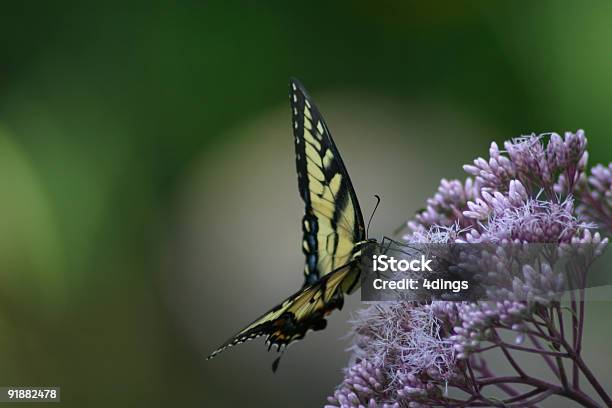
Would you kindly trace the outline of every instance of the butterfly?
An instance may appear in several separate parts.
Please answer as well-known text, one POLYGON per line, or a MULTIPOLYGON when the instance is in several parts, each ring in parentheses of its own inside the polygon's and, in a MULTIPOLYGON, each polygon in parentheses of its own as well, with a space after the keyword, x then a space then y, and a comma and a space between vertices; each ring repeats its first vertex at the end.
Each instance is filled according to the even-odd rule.
MULTIPOLYGON (((209 360, 230 347, 261 336, 267 336, 266 342, 269 351, 275 344, 278 351, 283 351, 291 343, 304 337, 308 330, 323 330, 326 326, 325 317, 335 309, 342 309, 344 294, 351 294, 360 284, 361 260, 377 241, 366 238, 367 234, 359 204, 348 173, 323 117, 302 85, 295 79, 290 79, 290 96, 299 192, 306 207, 302 221, 302 250, 305 256, 304 283, 301 289, 251 323, 210 354, 209 360)), ((273 364, 274 372, 278 366, 279 356, 273 364)))

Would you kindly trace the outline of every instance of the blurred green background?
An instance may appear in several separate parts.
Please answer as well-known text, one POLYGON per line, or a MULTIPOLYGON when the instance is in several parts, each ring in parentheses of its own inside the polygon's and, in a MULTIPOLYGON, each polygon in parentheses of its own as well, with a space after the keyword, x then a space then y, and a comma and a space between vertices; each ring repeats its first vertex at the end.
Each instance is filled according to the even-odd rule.
MULTIPOLYGON (((64 2, 3 4, 0 25, 0 385, 61 385, 63 407, 154 406, 318 406, 333 391, 348 357, 343 339, 350 312, 335 313, 329 328, 292 347, 274 377, 268 369, 273 359, 260 343, 249 344, 207 363, 203 358, 231 334, 300 285, 302 265, 299 222, 302 209, 297 193, 287 93, 289 76, 299 77, 319 105, 344 157, 366 214, 372 210, 372 194, 382 194, 383 202, 373 226, 374 236, 388 234, 416 211, 433 192, 440 177, 463 177, 460 166, 487 152, 489 143, 528 133, 586 129, 593 163, 611 160, 612 52, 612 3, 608 2, 370 2, 205 2, 183 1, 137 4, 64 2)), ((585 349, 602 375, 612 362, 606 336, 612 335, 610 325, 601 328, 612 305, 596 303, 586 329, 585 349)), ((360 305, 356 295, 346 304, 349 311, 360 305)))

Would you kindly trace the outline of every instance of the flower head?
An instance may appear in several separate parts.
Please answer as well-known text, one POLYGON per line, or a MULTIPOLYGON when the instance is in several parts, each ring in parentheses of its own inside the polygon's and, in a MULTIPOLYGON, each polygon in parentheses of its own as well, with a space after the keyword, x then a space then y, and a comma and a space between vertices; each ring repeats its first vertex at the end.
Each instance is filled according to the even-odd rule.
MULTIPOLYGON (((572 133, 522 136, 505 142, 503 152, 496 143, 490 143, 489 159, 479 158, 463 168, 470 176, 464 181, 443 179, 434 196, 427 200, 427 207, 408 222, 409 232, 402 237, 408 243, 457 243, 490 244, 493 250, 478 258, 480 270, 488 272, 487 279, 506 279, 509 285, 491 289, 487 302, 467 302, 435 301, 425 304, 406 302, 371 304, 358 313, 353 323, 352 357, 343 382, 329 399, 331 406, 350 407, 406 407, 499 405, 499 400, 490 399, 481 392, 482 381, 496 378, 481 354, 487 350, 500 350, 523 380, 527 377, 516 364, 508 350, 520 350, 538 354, 545 359, 551 356, 567 356, 561 352, 562 334, 555 332, 554 319, 561 318, 557 295, 563 290, 564 278, 555 269, 555 263, 564 256, 571 257, 577 243, 591 245, 590 259, 599 255, 609 241, 595 230, 602 225, 612 232, 612 165, 595 167, 586 175, 587 143, 583 130, 572 133), (530 244, 554 244, 558 251, 546 259, 536 259, 523 250, 530 244), (465 400, 453 399, 445 392, 449 386, 469 395, 465 400), (514 341, 508 344, 504 332, 509 332, 514 341), (521 259, 512 268, 507 259, 521 259)), ((513 387, 503 384, 499 387, 509 394, 513 407, 526 402, 509 391, 513 387)))
POLYGON ((441 322, 432 309, 415 307, 409 302, 387 302, 383 304, 374 304, 365 309, 361 310, 353 323, 354 342, 351 348, 353 352, 353 362, 346 371, 343 383, 329 399, 331 403, 349 407, 394 405, 403 406, 421 406, 409 404, 425 397, 432 398, 443 394, 442 390, 433 382, 448 381, 456 376, 455 367, 455 354, 452 341, 446 338, 441 322))

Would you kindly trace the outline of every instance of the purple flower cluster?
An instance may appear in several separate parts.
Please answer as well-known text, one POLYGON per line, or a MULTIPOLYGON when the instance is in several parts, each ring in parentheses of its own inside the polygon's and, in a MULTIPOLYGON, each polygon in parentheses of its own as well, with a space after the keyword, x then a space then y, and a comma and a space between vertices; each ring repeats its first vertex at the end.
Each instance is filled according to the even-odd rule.
MULTIPOLYGON (((562 311, 556 296, 563 288, 563 277, 554 272, 554 261, 564 256, 572 256, 573 245, 584 244, 594 245, 592 256, 598 256, 609 241, 595 230, 612 231, 612 163, 607 167, 599 165, 586 174, 587 154, 584 131, 573 133, 523 136, 504 143, 504 152, 494 142, 490 145, 488 160, 480 157, 463 169, 473 177, 464 181, 443 179, 434 197, 428 199, 426 208, 408 223, 409 232, 402 240, 412 243, 480 243, 493 245, 495 250, 478 261, 491 279, 511 276, 511 289, 500 289, 489 297, 490 302, 463 302, 435 301, 428 304, 405 302, 374 304, 359 312, 353 323, 352 357, 343 382, 328 400, 335 407, 520 406, 530 406, 552 394, 561 395, 585 406, 593 406, 594 401, 580 389, 577 381, 570 387, 561 359, 571 359, 576 367, 582 367, 578 334, 582 335, 583 300, 572 302, 574 343, 566 341, 562 320, 562 311), (549 262, 526 262, 512 276, 503 260, 526 246, 526 244, 556 244, 557 252, 549 262), (526 374, 512 356, 516 351, 539 355, 560 381, 560 386, 545 383, 526 374), (490 371, 482 354, 493 349, 508 360, 518 375, 499 377, 490 371), (481 389, 493 386, 498 387, 503 396, 492 398, 481 389), (532 385, 535 390, 521 394, 515 384, 532 385), (464 397, 449 396, 448 389, 459 390, 464 397)), ((590 381, 604 403, 611 401, 593 377, 590 381)), ((589 376, 588 368, 583 368, 583 375, 589 376)))
POLYGON ((416 401, 421 397, 436 395, 441 398, 444 391, 432 381, 443 382, 457 377, 455 355, 451 340, 442 338, 441 322, 430 309, 414 307, 401 302, 380 304, 361 310, 353 323, 353 331, 357 334, 352 349, 354 362, 347 371, 343 383, 328 400, 334 406, 397 407, 401 406, 418 407, 422 406, 416 401))
POLYGON ((612 230, 612 193, 612 162, 607 167, 600 164, 593 167, 589 176, 588 181, 579 186, 583 203, 578 208, 578 212, 587 218, 603 225, 609 230, 612 230))
POLYGON ((490 159, 477 158, 472 165, 465 165, 464 170, 476 178, 476 182, 481 184, 483 188, 492 191, 505 192, 511 180, 516 179, 521 180, 531 194, 540 190, 550 193, 554 191, 553 186, 562 179, 567 187, 567 192, 571 191, 580 178, 588 159, 586 148, 587 142, 583 131, 579 129, 576 133, 566 132, 563 139, 559 134, 521 136, 505 142, 504 146, 506 155, 502 154, 494 141, 489 150, 490 159), (543 141, 547 136, 549 140, 545 146, 543 141))
POLYGON ((425 210, 416 215, 415 220, 408 221, 408 226, 411 230, 416 231, 428 230, 433 227, 450 226, 457 224, 464 226, 472 225, 472 221, 465 218, 462 211, 467 205, 468 201, 475 200, 480 197, 480 189, 478 184, 474 182, 472 178, 467 178, 464 183, 458 180, 450 180, 442 179, 439 188, 435 195, 427 200, 427 206, 425 210))

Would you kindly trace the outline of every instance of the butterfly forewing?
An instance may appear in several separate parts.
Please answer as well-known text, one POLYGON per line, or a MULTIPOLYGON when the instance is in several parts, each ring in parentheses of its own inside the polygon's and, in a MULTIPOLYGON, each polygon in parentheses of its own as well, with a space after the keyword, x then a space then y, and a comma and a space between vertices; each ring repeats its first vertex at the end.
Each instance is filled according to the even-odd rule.
POLYGON ((350 261, 355 244, 363 240, 365 235, 363 219, 355 193, 347 171, 321 114, 298 80, 292 80, 290 84, 290 94, 296 155, 296 163, 300 195, 305 203, 305 214, 302 221, 303 235, 303 251, 306 257, 304 285, 312 284, 325 275, 350 261))

